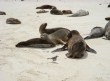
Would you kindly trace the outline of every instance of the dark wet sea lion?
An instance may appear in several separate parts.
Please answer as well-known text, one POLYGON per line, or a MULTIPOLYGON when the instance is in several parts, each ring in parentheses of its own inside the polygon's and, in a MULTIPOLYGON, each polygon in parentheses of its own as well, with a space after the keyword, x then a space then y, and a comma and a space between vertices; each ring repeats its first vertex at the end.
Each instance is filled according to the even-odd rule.
POLYGON ((54 45, 57 45, 62 44, 63 45, 67 42, 68 38, 67 36, 70 31, 71 30, 65 29, 60 29, 55 32, 51 34, 47 34, 45 33, 41 35, 41 39, 42 38, 49 41, 50 42, 54 45))
POLYGON ((94 27, 91 31, 89 35, 90 36, 88 36, 83 39, 89 39, 102 37, 104 34, 104 29, 101 27, 94 27))
POLYGON ((39 38, 34 38, 26 41, 18 42, 20 43, 16 44, 16 47, 27 47, 40 48, 47 48, 54 47, 51 43, 43 39, 39 38))
POLYGON ((63 12, 62 10, 63 14, 72 14, 72 11, 70 10, 63 10, 63 12))
POLYGON ((42 23, 39 29, 40 34, 42 35, 44 33, 50 34, 55 32, 56 31, 60 29, 67 29, 65 28, 60 27, 56 28, 46 29, 47 23, 43 23, 43 25, 42 23))
MULTIPOLYGON (((69 38, 67 42, 68 53, 65 55, 69 58, 82 58, 84 55, 86 51, 87 50, 91 51, 88 49, 91 49, 87 47, 89 47, 85 42, 81 35, 80 35, 78 31, 74 30, 72 31, 68 34, 68 38, 69 38)), ((94 51, 93 48, 92 50, 94 51)))
POLYGON ((51 14, 56 15, 63 15, 63 12, 60 10, 59 10, 55 7, 54 6, 50 12, 51 14))
POLYGON ((7 24, 21 24, 21 21, 17 19, 13 18, 8 18, 6 21, 7 24))
POLYGON ((51 9, 56 6, 48 5, 43 5, 35 8, 38 9, 51 9))
POLYGON ((6 13, 2 11, 0 11, 0 15, 6 15, 6 13))

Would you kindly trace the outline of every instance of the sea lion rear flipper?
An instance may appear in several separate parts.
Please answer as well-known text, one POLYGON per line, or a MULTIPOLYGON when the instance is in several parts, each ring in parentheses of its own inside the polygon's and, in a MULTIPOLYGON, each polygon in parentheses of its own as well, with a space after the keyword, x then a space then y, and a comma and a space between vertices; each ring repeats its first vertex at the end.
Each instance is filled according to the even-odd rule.
POLYGON ((98 53, 93 49, 91 48, 87 45, 86 46, 86 51, 96 54, 98 53))
POLYGON ((67 50, 67 45, 66 43, 63 47, 59 48, 56 49, 51 52, 54 52, 65 51, 67 50))

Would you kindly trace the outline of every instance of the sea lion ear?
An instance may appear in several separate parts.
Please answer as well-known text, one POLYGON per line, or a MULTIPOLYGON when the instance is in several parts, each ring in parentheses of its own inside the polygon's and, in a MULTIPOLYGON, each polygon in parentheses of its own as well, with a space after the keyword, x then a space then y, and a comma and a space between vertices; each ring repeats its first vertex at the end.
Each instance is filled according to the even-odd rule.
POLYGON ((72 36, 72 32, 71 32, 66 36, 69 38, 73 37, 72 36))

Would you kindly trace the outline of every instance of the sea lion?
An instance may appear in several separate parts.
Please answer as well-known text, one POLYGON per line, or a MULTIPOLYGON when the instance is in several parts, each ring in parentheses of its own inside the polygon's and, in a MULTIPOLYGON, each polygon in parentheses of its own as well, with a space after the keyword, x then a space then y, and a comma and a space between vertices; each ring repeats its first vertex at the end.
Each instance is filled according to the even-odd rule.
POLYGON ((54 47, 51 43, 46 40, 39 38, 35 38, 25 41, 20 42, 14 46, 18 47, 27 47, 40 48, 47 48, 54 47))
POLYGON ((56 7, 52 7, 52 10, 50 12, 51 14, 56 15, 63 15, 63 12, 62 11, 57 9, 56 7))
POLYGON ((85 16, 89 15, 89 12, 84 10, 81 10, 77 11, 78 12, 71 14, 73 15, 67 16, 70 17, 78 17, 85 16))
POLYGON ((110 3, 108 6, 109 9, 110 5, 110 3))
POLYGON ((77 30, 74 30, 70 31, 70 32, 67 37, 68 37, 68 40, 66 44, 61 48, 59 48, 51 52, 55 52, 68 50, 69 53, 67 55, 66 53, 67 57, 72 58, 81 58, 84 54, 86 51, 91 52, 96 54, 97 52, 93 49, 88 46, 82 37, 77 30))
POLYGON ((110 20, 106 25, 104 30, 105 32, 105 34, 104 34, 106 38, 106 39, 110 40, 110 20))
POLYGON ((20 22, 18 19, 12 18, 8 18, 6 21, 7 24, 21 24, 21 20, 20 22))
POLYGON ((47 13, 49 11, 46 11, 43 9, 36 12, 37 13, 47 13))
POLYGON ((43 5, 35 8, 38 9, 51 9, 56 6, 48 5, 43 5))
POLYGON ((72 14, 72 11, 70 10, 62 10, 63 14, 72 14))
POLYGON ((6 15, 6 13, 2 11, 0 11, 0 15, 6 15))
POLYGON ((89 39, 102 37, 104 34, 104 29, 101 27, 94 27, 91 31, 90 35, 84 38, 85 39, 89 39))
POLYGON ((106 17, 105 20, 110 21, 110 17, 106 17))
POLYGON ((55 32, 51 34, 47 34, 45 33, 41 35, 41 38, 47 40, 47 41, 52 43, 54 46, 55 44, 55 46, 60 44, 63 45, 67 42, 68 38, 67 36, 70 31, 71 30, 65 29, 60 29, 55 32))
POLYGON ((65 28, 60 27, 56 28, 46 29, 47 23, 43 23, 43 25, 42 23, 39 29, 40 34, 42 35, 44 33, 50 34, 55 32, 56 31, 60 29, 67 29, 65 28))
POLYGON ((93 52, 96 50, 91 49, 90 48, 89 47, 86 43, 82 37, 77 30, 73 30, 68 34, 68 38, 69 38, 67 42, 68 53, 65 55, 69 58, 82 58, 84 55, 86 51, 87 50, 88 50, 88 47, 90 50, 89 51, 92 50, 93 52))

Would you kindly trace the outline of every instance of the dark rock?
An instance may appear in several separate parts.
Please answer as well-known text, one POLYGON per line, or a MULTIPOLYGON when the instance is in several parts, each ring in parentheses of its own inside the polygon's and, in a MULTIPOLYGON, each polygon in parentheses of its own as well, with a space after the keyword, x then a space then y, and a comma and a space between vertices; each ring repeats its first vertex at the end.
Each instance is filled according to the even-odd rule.
POLYGON ((8 18, 6 21, 7 24, 21 24, 21 20, 20 22, 18 19, 12 18, 8 18))

